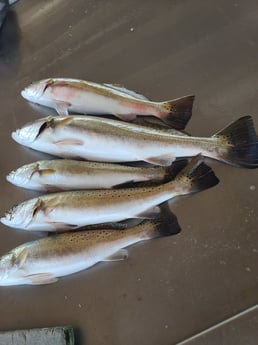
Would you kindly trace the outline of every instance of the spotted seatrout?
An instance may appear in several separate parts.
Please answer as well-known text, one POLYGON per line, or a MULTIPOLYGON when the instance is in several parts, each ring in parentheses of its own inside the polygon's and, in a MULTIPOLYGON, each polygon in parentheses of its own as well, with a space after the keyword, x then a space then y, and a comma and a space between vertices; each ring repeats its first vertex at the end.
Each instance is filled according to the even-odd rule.
POLYGON ((31 284, 36 285, 54 283, 61 277, 81 271, 90 267, 101 261, 114 261, 126 259, 128 255, 124 248, 140 241, 146 240, 161 236, 168 236, 178 233, 180 230, 176 217, 171 213, 162 209, 161 217, 156 220, 147 220, 136 226, 125 230, 111 230, 107 229, 72 232, 63 234, 55 235, 24 244, 12 250, 0 259, 0 285, 14 285, 31 284))
POLYGON ((135 218, 152 218, 157 216, 160 211, 158 205, 176 196, 185 195, 212 187, 218 183, 218 180, 211 169, 203 163, 202 157, 197 156, 178 174, 174 180, 159 186, 149 187, 107 190, 78 191, 55 193, 42 196, 26 201, 14 207, 1 218, 1 222, 6 225, 24 230, 53 231, 58 231, 71 230, 86 225, 110 222, 118 222, 126 219, 135 218))
POLYGON ((175 128, 183 130, 191 117, 194 96, 187 96, 169 101, 163 102, 154 102, 149 100, 144 96, 117 85, 107 84, 101 84, 74 79, 54 78, 39 81, 33 83, 22 91, 21 94, 24 98, 32 102, 56 109, 59 115, 63 116, 68 115, 68 111, 76 113, 98 115, 112 114, 123 120, 134 120, 137 115, 145 116, 153 115, 175 128))
POLYGON ((86 189, 107 189, 115 187, 121 187, 128 184, 137 184, 137 182, 149 181, 154 182, 164 182, 172 179, 181 167, 185 166, 185 161, 180 161, 174 162, 170 167, 135 167, 117 164, 60 159, 48 160, 34 162, 23 166, 14 171, 10 172, 6 178, 9 182, 20 187, 41 191, 52 191, 86 189))
POLYGON ((157 165, 170 165, 178 157, 190 157, 198 154, 237 166, 255 169, 258 165, 258 141, 251 116, 242 117, 211 137, 193 137, 165 129, 159 129, 108 119, 86 116, 69 116, 67 117, 47 117, 25 125, 11 134, 13 139, 22 145, 57 156, 74 158, 78 157, 89 160, 107 162, 120 162, 145 161, 157 165))

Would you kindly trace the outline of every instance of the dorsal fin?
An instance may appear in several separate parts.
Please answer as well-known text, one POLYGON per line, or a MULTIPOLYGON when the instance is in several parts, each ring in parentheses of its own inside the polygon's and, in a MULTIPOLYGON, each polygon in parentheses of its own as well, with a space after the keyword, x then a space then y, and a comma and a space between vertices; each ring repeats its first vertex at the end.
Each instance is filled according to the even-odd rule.
POLYGON ((135 91, 130 90, 120 85, 116 84, 110 84, 104 83, 105 86, 120 92, 124 94, 129 97, 141 100, 149 101, 149 99, 143 95, 135 92, 135 91))

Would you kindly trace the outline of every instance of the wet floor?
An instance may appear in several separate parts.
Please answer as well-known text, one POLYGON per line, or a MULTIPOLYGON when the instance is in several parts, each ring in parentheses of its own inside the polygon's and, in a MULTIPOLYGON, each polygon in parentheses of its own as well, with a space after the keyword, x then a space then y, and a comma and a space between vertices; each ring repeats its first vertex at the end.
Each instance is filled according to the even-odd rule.
MULTIPOLYGON (((166 100, 194 93, 196 97, 192 119, 186 130, 194 135, 210 136, 238 117, 252 114, 258 131, 258 3, 254 0, 205 1, 137 0, 46 1, 20 0, 9 14, 0 36, 0 88, 1 110, 0 123, 1 143, 0 148, 1 166, 1 215, 14 204, 29 198, 37 194, 10 185, 5 180, 6 173, 20 165, 47 157, 47 155, 21 147, 11 139, 10 132, 26 122, 55 112, 30 106, 19 94, 21 89, 32 81, 52 76, 78 78, 100 82, 118 83, 141 93, 154 100, 166 100)), ((130 248, 127 262, 104 263, 84 272, 60 280, 49 286, 2 287, 0 293, 0 330, 7 330, 72 324, 76 330, 78 344, 134 345, 169 345, 178 343, 239 313, 258 304, 258 215, 257 211, 258 171, 234 168, 214 162, 209 162, 222 182, 213 189, 177 201, 173 206, 183 230, 179 235, 147 242, 130 248)), ((238 344, 254 344, 258 336, 258 311, 253 309, 249 319, 247 315, 240 324, 225 323, 231 327, 229 331, 211 332, 208 338, 194 338, 189 344, 219 344, 231 344, 228 339, 238 339, 238 344), (232 334, 232 327, 242 331, 232 334)), ((26 241, 38 238, 38 234, 13 230, 0 225, 0 253, 4 252, 26 241)))

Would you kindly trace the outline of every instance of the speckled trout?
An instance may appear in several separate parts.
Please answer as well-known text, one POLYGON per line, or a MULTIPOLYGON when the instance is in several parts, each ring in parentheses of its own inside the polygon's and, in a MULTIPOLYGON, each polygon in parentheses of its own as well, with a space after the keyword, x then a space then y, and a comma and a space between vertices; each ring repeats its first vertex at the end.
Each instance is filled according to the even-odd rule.
POLYGON ((52 108, 56 109, 59 115, 63 116, 67 116, 69 111, 75 113, 98 115, 110 114, 118 117, 123 120, 130 121, 135 119, 138 115, 142 116, 151 115, 157 117, 174 128, 180 129, 184 129, 190 118, 191 119, 194 96, 187 96, 169 101, 161 102, 155 102, 151 101, 144 96, 118 85, 108 84, 100 84, 76 79, 58 78, 52 78, 34 82, 20 93, 24 98, 32 102, 52 108))
POLYGON ((48 117, 29 123, 12 133, 13 139, 19 143, 31 148, 61 157, 74 158, 79 157, 87 160, 107 162, 126 162, 143 161, 158 165, 170 165, 178 157, 191 157, 200 153, 204 156, 218 160, 236 166, 254 168, 258 167, 258 141, 252 118, 248 116, 241 117, 211 137, 195 137, 184 135, 180 132, 173 130, 152 128, 144 126, 108 119, 86 116, 69 116, 67 117, 48 117))
POLYGON ((2 223, 8 226, 25 230, 46 231, 59 231, 70 230, 87 225, 111 222, 118 222, 126 219, 137 218, 154 218, 159 215, 160 209, 157 205, 178 196, 185 195, 212 187, 218 183, 218 179, 214 174, 211 168, 204 163, 202 156, 197 156, 177 175, 175 179, 169 182, 158 186, 150 187, 133 188, 109 190, 76 191, 55 193, 41 196, 24 202, 10 209, 1 220, 2 223))
POLYGON ((124 248, 138 242, 162 236, 168 236, 178 233, 180 230, 176 217, 171 213, 162 209, 161 217, 156 220, 147 220, 134 227, 124 230, 113 230, 107 229, 83 231, 72 232, 50 236, 18 246, 5 255, 0 258, 0 286, 29 284, 36 285, 53 283, 57 281, 59 277, 66 276, 81 271, 90 267, 101 261, 115 261, 127 259, 128 253, 124 248))
POLYGON ((159 183, 166 182, 176 176, 176 173, 186 164, 186 160, 175 161, 172 166, 166 167, 136 167, 118 164, 82 161, 63 159, 56 159, 54 160, 47 160, 39 161, 24 165, 16 170, 10 172, 6 177, 9 182, 20 187, 41 191, 52 191, 87 189, 100 189, 121 188, 130 185, 139 185, 139 182, 159 183))

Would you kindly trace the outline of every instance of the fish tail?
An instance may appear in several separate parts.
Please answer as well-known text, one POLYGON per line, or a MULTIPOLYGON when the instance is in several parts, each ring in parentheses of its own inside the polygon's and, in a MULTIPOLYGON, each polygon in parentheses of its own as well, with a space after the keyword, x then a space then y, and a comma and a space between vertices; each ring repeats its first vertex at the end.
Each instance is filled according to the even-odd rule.
POLYGON ((251 116, 245 116, 240 118, 226 127, 222 130, 214 135, 212 136, 219 139, 219 148, 218 153, 216 158, 223 161, 228 163, 234 166, 243 167, 252 169, 258 167, 258 138, 254 126, 253 120, 251 116))
POLYGON ((192 95, 188 95, 190 96, 185 96, 177 99, 161 103, 162 107, 162 109, 166 111, 159 116, 161 120, 173 128, 174 128, 178 130, 183 130, 186 126, 192 115, 192 109, 194 100, 194 96, 192 95))
POLYGON ((165 171, 163 182, 168 182, 174 180, 179 173, 186 167, 189 161, 186 159, 181 159, 174 161, 170 166, 166 167, 164 167, 165 171))
POLYGON ((200 154, 191 159, 191 161, 187 165, 177 176, 175 180, 171 182, 179 195, 189 194, 201 191, 212 187, 218 184, 219 180, 214 173, 212 169, 203 162, 204 159, 200 154))
POLYGON ((151 239, 163 236, 170 236, 178 233, 182 230, 179 224, 176 216, 170 209, 167 202, 164 203, 160 205, 160 207, 161 212, 158 218, 152 221, 148 220, 145 221, 140 225, 143 229, 142 234, 142 238, 140 239, 144 240, 151 239))

